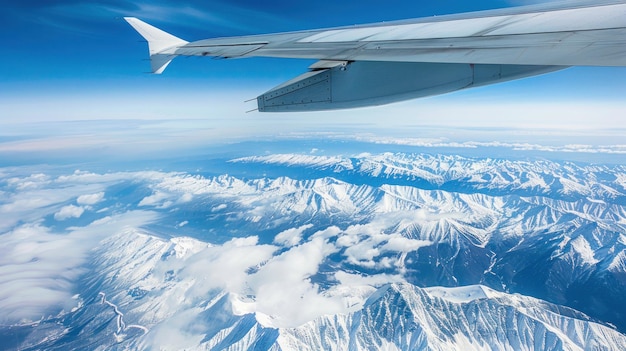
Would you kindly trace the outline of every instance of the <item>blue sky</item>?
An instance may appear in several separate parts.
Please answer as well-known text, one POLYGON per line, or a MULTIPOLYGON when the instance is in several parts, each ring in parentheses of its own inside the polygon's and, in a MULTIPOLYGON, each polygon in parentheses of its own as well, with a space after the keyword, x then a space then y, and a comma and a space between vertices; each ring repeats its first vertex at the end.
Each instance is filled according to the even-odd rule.
MULTIPOLYGON (((113 90, 120 91, 131 90, 144 86, 166 88, 173 94, 188 90, 232 87, 258 85, 262 87, 290 78, 306 69, 308 62, 300 60, 252 59, 221 62, 198 58, 177 59, 167 71, 165 78, 147 75, 146 48, 141 39, 120 17, 129 15, 136 16, 180 37, 190 41, 211 37, 241 35, 327 27, 498 8, 534 2, 493 0, 477 2, 457 1, 409 1, 391 0, 383 3, 374 0, 333 2, 325 0, 314 2, 272 1, 155 1, 99 0, 93 1, 55 0, 49 1, 26 1, 5 3, 0 18, 3 24, 2 39, 8 45, 0 70, 2 85, 15 94, 95 94, 113 90)), ((544 87, 551 90, 563 83, 566 88, 575 80, 582 86, 573 90, 597 96, 608 94, 617 97, 623 95, 615 91, 615 87, 624 87, 621 82, 626 75, 622 69, 584 69, 576 74, 561 73, 558 78, 547 80, 544 87), (591 91, 585 91, 584 83, 597 83, 591 91)))
MULTIPOLYGON (((382 7, 380 1, 346 1, 338 3, 329 1, 305 2, 277 1, 266 2, 246 1, 157 1, 146 2, 117 0, 83 1, 63 0, 59 1, 27 1, 5 4, 0 15, 4 30, 2 35, 9 46, 8 62, 0 69, 5 82, 26 84, 40 82, 55 85, 75 80, 96 85, 113 81, 136 81, 147 68, 140 60, 145 57, 146 46, 137 43, 142 39, 120 18, 124 16, 136 16, 190 41, 212 37, 266 33, 374 22, 510 6, 509 1, 485 1, 478 3, 459 1, 388 1, 382 7)), ((223 78, 232 84, 238 78, 271 80, 278 68, 264 62, 228 63, 227 70, 206 60, 189 60, 169 72, 170 78, 188 78, 201 80, 223 78)), ((286 63, 282 60, 280 69, 300 72, 307 64, 297 61, 286 63)))
MULTIPOLYGON (((164 131, 172 128, 217 130, 213 136, 237 136, 242 137, 308 131, 329 131, 333 126, 368 125, 376 130, 391 129, 387 136, 407 132, 406 126, 502 127, 557 131, 571 130, 570 137, 578 135, 582 130, 603 130, 593 136, 603 138, 608 131, 612 143, 619 143, 626 129, 624 94, 626 90, 626 68, 579 67, 538 77, 435 97, 375 108, 308 114, 244 114, 255 105, 243 102, 303 72, 312 61, 256 58, 237 60, 213 60, 209 58, 177 58, 161 76, 148 75, 147 46, 140 37, 121 17, 135 16, 189 41, 213 37, 266 33, 375 22, 524 5, 547 1, 516 1, 494 0, 475 2, 458 0, 424 1, 389 0, 385 2, 369 0, 335 2, 324 0, 313 2, 276 1, 266 2, 238 0, 220 1, 185 0, 181 1, 75 0, 10 2, 3 4, 0 20, 3 24, 1 39, 6 44, 0 68, 0 110, 0 121, 4 126, 0 139, 36 133, 80 135, 81 130, 47 124, 63 121, 125 120, 172 120, 180 123, 160 124, 164 131)), ((91 132, 98 133, 100 125, 91 132)))

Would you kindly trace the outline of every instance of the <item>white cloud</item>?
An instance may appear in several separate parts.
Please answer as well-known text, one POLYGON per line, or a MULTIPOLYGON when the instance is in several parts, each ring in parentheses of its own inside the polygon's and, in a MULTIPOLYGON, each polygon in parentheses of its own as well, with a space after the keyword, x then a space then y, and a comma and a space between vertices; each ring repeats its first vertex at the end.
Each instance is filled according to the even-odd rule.
POLYGON ((221 291, 233 293, 237 296, 246 296, 252 300, 246 303, 237 303, 233 305, 233 313, 239 314, 250 313, 259 313, 259 321, 270 327, 294 327, 325 314, 344 312, 347 307, 341 296, 334 296, 320 292, 320 287, 310 281, 310 277, 317 273, 320 265, 327 256, 337 251, 336 247, 322 238, 316 238, 303 244, 293 247, 277 256, 274 255, 278 247, 270 245, 260 245, 256 236, 251 237, 233 239, 221 245, 210 246, 197 250, 188 250, 164 260, 159 260, 153 273, 159 276, 164 276, 173 271, 178 282, 174 287, 168 282, 169 290, 178 291, 170 296, 184 296, 184 302, 180 301, 171 310, 171 314, 184 309, 181 304, 190 308, 212 296, 221 291))
POLYGON ((556 2, 563 1, 561 0, 508 0, 507 2, 513 5, 519 6, 537 4, 556 2))
POLYGON ((223 210, 227 208, 227 205, 225 204, 221 204, 216 206, 215 206, 211 208, 211 212, 215 212, 223 210))
POLYGON ((135 211, 111 217, 106 221, 95 222, 85 227, 74 228, 67 234, 54 233, 50 229, 39 224, 26 224, 2 235, 0 242, 0 309, 0 323, 16 323, 34 321, 49 315, 55 315, 63 310, 68 311, 76 305, 76 300, 72 299, 75 280, 84 272, 82 264, 86 261, 90 251, 103 238, 129 227, 137 227, 154 220, 155 214, 147 212, 135 211))
POLYGON ((344 249, 342 254, 346 257, 348 263, 367 268, 380 268, 384 269, 395 268, 402 270, 404 266, 404 254, 432 244, 432 242, 407 238, 398 232, 405 226, 414 224, 417 216, 420 221, 428 219, 422 215, 423 211, 396 211, 388 213, 380 213, 367 224, 352 225, 345 230, 337 234, 336 245, 344 249), (379 258, 382 254, 389 253, 398 253, 393 257, 387 257, 379 258), (394 232, 386 233, 389 228, 395 228, 394 232))
POLYGON ((294 248, 272 259, 255 273, 249 276, 248 281, 251 287, 256 293, 256 310, 271 317, 272 327, 295 327, 322 315, 339 313, 345 310, 345 306, 340 298, 325 296, 319 293, 319 287, 309 281, 309 277, 317 273, 319 266, 326 257, 337 250, 333 245, 319 237, 294 248))
POLYGON ((15 187, 16 189, 21 191, 29 189, 35 189, 40 188, 50 183, 50 178, 48 175, 41 173, 37 173, 23 178, 15 177, 7 179, 7 184, 11 187, 15 187))
MULTIPOLYGON (((214 289, 222 289, 232 292, 238 292, 245 291, 249 268, 257 266, 270 259, 277 248, 270 245, 258 245, 258 237, 254 236, 246 238, 235 238, 220 246, 211 246, 192 256, 179 266, 181 278, 195 278, 195 284, 187 295, 191 298, 201 298, 214 289)), ((164 271, 174 268, 168 266, 164 271)))
POLYGON ((381 250, 384 252, 392 251, 395 252, 409 252, 414 251, 422 247, 431 245, 433 242, 423 240, 419 240, 411 239, 404 237, 398 234, 386 238, 387 242, 382 246, 381 250))
POLYGON ((304 231, 312 227, 313 227, 312 223, 296 228, 288 229, 276 235, 274 239, 274 243, 289 247, 297 245, 301 242, 304 231))
POLYGON ((373 275, 367 275, 353 274, 341 271, 337 271, 334 276, 339 281, 341 285, 352 287, 359 286, 371 286, 376 287, 381 286, 388 283, 400 282, 404 282, 406 280, 400 275, 379 274, 373 275))
POLYGON ((0 223, 0 232, 9 230, 18 223, 29 223, 36 222, 49 215, 56 214, 57 220, 76 217, 80 209, 73 207, 63 208, 65 204, 70 202, 85 194, 97 194, 104 191, 107 186, 123 179, 138 177, 136 173, 119 173, 99 174, 77 171, 72 174, 59 176, 55 178, 45 174, 39 173, 21 177, 11 177, 6 180, 8 185, 0 203, 0 215, 3 219, 0 223))
POLYGON ((57 212, 54 214, 54 218, 59 221, 62 221, 71 218, 78 218, 83 214, 85 209, 84 208, 80 206, 69 205, 63 207, 57 212))
MULTIPOLYGON (((234 293, 233 314, 256 313, 258 322, 268 327, 295 327, 326 314, 344 313, 360 305, 372 290, 371 286, 378 286, 386 283, 403 281, 402 273, 365 276, 341 272, 334 275, 339 284, 324 292, 311 280, 327 257, 341 249, 328 241, 328 237, 338 234, 338 227, 331 227, 326 230, 319 231, 306 242, 292 247, 278 255, 273 256, 279 248, 271 245, 259 245, 257 236, 233 239, 223 244, 185 252, 158 262, 155 274, 174 271, 179 282, 172 289, 179 290, 175 295, 185 296, 184 305, 191 309, 198 301, 204 301, 220 291, 234 293)), ((367 246, 374 242, 380 244, 378 251, 393 250, 404 252, 415 249, 419 246, 417 240, 401 239, 398 234, 390 235, 379 234, 372 242, 365 240, 367 246)), ((306 225, 281 233, 299 233, 311 227, 306 225)), ((381 265, 391 268, 398 262, 386 259, 381 261, 381 265)), ((185 323, 193 323, 193 318, 184 318, 185 323)), ((158 330, 170 325, 168 320, 158 330)), ((289 234, 285 239, 296 237, 289 234)), ((181 309, 180 304, 172 311, 181 309)))
POLYGON ((172 203, 171 201, 167 201, 172 195, 159 191, 153 192, 153 194, 143 198, 139 203, 138 206, 153 206, 165 208, 170 206, 172 203))
POLYGON ((198 349, 205 336, 201 331, 208 329, 204 321, 198 321, 197 316, 201 312, 201 308, 193 309, 183 309, 181 308, 179 312, 171 316, 163 323, 161 323, 150 329, 147 335, 140 341, 145 345, 139 349, 154 350, 193 350, 198 349))
POLYGON ((104 192, 100 192, 92 194, 87 194, 79 196, 76 201, 78 205, 93 205, 103 200, 104 198, 104 192))
MULTIPOLYGON (((454 141, 444 137, 432 138, 424 138, 389 136, 382 136, 369 133, 344 134, 338 133, 328 137, 337 140, 352 140, 363 142, 386 145, 403 145, 423 148, 444 149, 472 149, 492 147, 505 148, 517 151, 569 152, 574 153, 613 154, 626 154, 626 146, 622 144, 580 144, 544 145, 539 143, 521 142, 479 141, 454 141)), ((304 154, 278 154, 279 155, 245 157, 236 159, 230 162, 254 162, 276 164, 284 164, 315 167, 326 167, 345 170, 353 167, 348 157, 332 156, 312 156, 304 154)), ((314 133, 283 136, 288 139, 308 137, 314 138, 319 136, 314 133)), ((572 133, 555 132, 555 134, 567 137, 579 136, 584 137, 586 133, 572 133)), ((612 140, 616 140, 617 136, 605 131, 596 131, 601 137, 605 135, 612 140)), ((516 130, 501 130, 502 133, 512 133, 531 132, 522 129, 516 130)), ((533 131, 534 135, 548 135, 552 130, 533 131)), ((598 137, 592 130, 588 136, 598 137)))
POLYGON ((336 226, 332 226, 325 229, 319 231, 315 233, 311 236, 311 240, 312 239, 319 237, 326 239, 337 236, 338 235, 342 232, 340 228, 336 226))
POLYGON ((36 189, 17 192, 12 192, 2 200, 6 202, 0 206, 0 215, 3 219, 0 223, 0 232, 10 229, 19 222, 32 222, 37 221, 60 208, 59 204, 70 200, 72 197, 71 191, 64 192, 57 189, 36 189))

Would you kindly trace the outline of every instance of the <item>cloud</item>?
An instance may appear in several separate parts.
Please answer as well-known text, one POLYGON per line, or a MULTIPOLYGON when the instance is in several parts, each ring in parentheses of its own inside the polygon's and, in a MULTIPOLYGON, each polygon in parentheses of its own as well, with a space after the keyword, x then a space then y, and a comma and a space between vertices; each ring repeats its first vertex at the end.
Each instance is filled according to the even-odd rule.
POLYGON ((563 0, 508 0, 507 2, 512 5, 519 6, 527 5, 542 4, 554 2, 559 2, 563 0))
POLYGON ((358 286, 367 286, 378 287, 389 283, 404 282, 405 280, 402 275, 377 274, 373 275, 365 275, 348 273, 343 271, 339 271, 334 274, 335 279, 337 279, 341 285, 349 286, 353 287, 358 286))
POLYGON ((166 200, 170 198, 170 194, 165 193, 163 192, 157 191, 150 196, 145 197, 139 202, 138 206, 154 206, 162 208, 166 208, 172 205, 174 202, 166 200))
MULTIPOLYGON (((167 259, 157 261, 155 269, 150 271, 171 291, 164 295, 184 296, 185 300, 171 309, 167 308, 160 312, 166 315, 197 306, 201 302, 216 296, 223 292, 246 298, 247 302, 235 303, 231 312, 237 314, 256 313, 260 322, 269 327, 295 327, 322 315, 346 311, 347 306, 342 295, 320 292, 321 288, 309 279, 318 272, 320 264, 331 254, 337 251, 336 247, 320 236, 276 255, 278 246, 259 244, 257 236, 243 238, 234 238, 221 245, 204 245, 191 243, 180 238, 174 238, 176 255, 168 255, 167 259), (175 285, 165 277, 175 277, 175 285), (178 249, 182 242, 187 247, 178 249)), ((150 281, 155 278, 147 278, 145 285, 150 281)), ((152 289, 161 289, 152 285, 152 289)))
POLYGON ((0 223, 0 232, 8 230, 21 221, 22 222, 32 222, 37 221, 44 217, 57 211, 62 207, 58 204, 71 200, 73 195, 69 189, 64 190, 58 189, 34 189, 25 191, 9 191, 4 199, 4 203, 0 205, 0 215, 3 219, 0 223))
POLYGON ((172 315, 164 322, 154 326, 142 340, 144 346, 139 349, 154 350, 191 350, 198 349, 205 337, 201 330, 207 330, 209 326, 206 325, 207 321, 198 321, 197 316, 200 311, 195 309, 186 309, 180 308, 178 313, 172 315))
POLYGON ((410 239, 397 234, 386 237, 386 242, 381 248, 381 252, 390 252, 388 251, 397 252, 402 252, 404 253, 414 251, 422 247, 432 244, 430 241, 410 239))
POLYGON ((71 205, 70 205, 62 207, 58 212, 54 213, 54 218, 57 220, 62 221, 71 218, 79 218, 83 213, 85 209, 83 207, 71 205))
MULTIPOLYGON (((5 180, 7 185, 4 190, 4 194, 0 200, 0 215, 3 219, 0 223, 0 233, 10 229, 18 223, 30 223, 37 222, 49 215, 56 215, 57 220, 79 217, 80 207, 73 205, 64 205, 86 194, 90 194, 87 198, 94 200, 101 191, 104 195, 104 190, 107 186, 128 178, 138 177, 138 174, 124 173, 96 174, 77 170, 72 174, 55 177, 41 173, 37 173, 26 176, 16 177, 10 177, 5 180)), ((152 173, 146 172, 143 177, 153 176, 152 173)))
POLYGON ((179 271, 176 275, 182 281, 193 281, 192 285, 184 294, 189 301, 202 300, 209 296, 211 291, 222 290, 246 296, 254 296, 254 304, 247 312, 258 312, 267 315, 273 326, 296 326, 327 313, 337 313, 345 308, 340 298, 325 296, 319 293, 319 288, 308 279, 317 272, 320 264, 328 255, 336 251, 335 247, 321 238, 317 238, 275 256, 278 247, 270 245, 259 245, 257 236, 233 239, 221 245, 207 247, 198 252, 180 256, 178 260, 170 260, 159 263, 158 272, 179 271))
POLYGON ((78 205, 93 205, 103 200, 104 198, 104 192, 100 192, 92 194, 87 194, 79 196, 76 201, 78 205))
POLYGON ((274 239, 274 243, 289 247, 297 245, 301 242, 304 231, 314 226, 312 224, 308 224, 300 227, 288 229, 276 235, 274 239))
POLYGON ((122 180, 135 179, 152 180, 157 173, 120 173, 98 174, 80 171, 55 177, 40 172, 25 176, 10 176, 11 172, 2 175, 6 184, 0 204, 0 307, 0 323, 17 323, 31 321, 72 309, 78 301, 71 298, 76 292, 74 284, 84 270, 83 265, 90 255, 90 251, 103 239, 116 233, 138 227, 155 220, 156 214, 145 211, 132 211, 119 213, 98 219, 84 227, 69 227, 58 233, 43 224, 43 219, 51 215, 58 221, 81 217, 88 207, 103 200, 106 187, 122 180), (66 204, 75 201, 78 205, 66 204))
POLYGON ((412 225, 416 220, 423 221, 428 220, 428 217, 422 215, 422 211, 403 211, 397 210, 389 213, 382 213, 373 218, 370 223, 364 224, 352 225, 337 235, 336 245, 343 249, 342 253, 350 264, 370 269, 387 269, 394 268, 402 272, 404 268, 404 259, 407 253, 432 244, 430 241, 406 238, 400 233, 404 227, 412 225), (392 253, 393 257, 379 257, 387 253, 392 253), (395 232, 387 233, 392 227, 395 232))
MULTIPOLYGON (((471 149, 496 147, 501 148, 508 148, 517 151, 532 151, 607 154, 626 154, 626 145, 618 144, 608 145, 575 144, 553 145, 544 145, 535 143, 521 142, 479 141, 451 141, 445 138, 424 138, 381 136, 366 134, 336 134, 329 137, 335 139, 344 139, 383 145, 398 145, 428 148, 458 148, 471 149)), ((231 162, 256 162, 314 166, 319 167, 327 166, 342 167, 353 167, 347 160, 336 156, 332 157, 300 155, 286 155, 258 156, 235 159, 231 162)), ((308 137, 318 137, 314 133, 308 137)), ((298 138, 305 137, 300 134, 298 138)))
POLYGON ((35 173, 25 177, 14 177, 7 179, 7 184, 9 187, 13 187, 17 190, 22 191, 30 189, 39 189, 49 184, 50 182, 50 178, 48 175, 41 173, 35 173))
POLYGON ((339 298, 326 296, 319 293, 319 286, 310 282, 309 278, 318 272, 319 266, 326 257, 337 250, 333 245, 320 238, 315 238, 310 241, 301 245, 294 247, 269 261, 256 272, 248 277, 248 281, 252 289, 256 294, 256 310, 271 317, 271 326, 278 327, 295 327, 322 315, 339 313, 345 310, 345 305, 339 298))
POLYGON ((188 294, 189 298, 202 298, 208 292, 214 289, 222 289, 233 292, 242 292, 246 290, 248 273, 250 268, 258 266, 272 257, 277 248, 270 245, 258 245, 258 237, 253 236, 245 238, 235 238, 220 246, 211 246, 194 255, 182 264, 180 268, 180 276, 186 278, 195 278, 195 284, 188 294))
POLYGON ((161 0, 153 1, 99 0, 80 1, 74 0, 56 1, 28 1, 23 4, 19 3, 9 6, 6 11, 22 15, 28 10, 30 20, 37 19, 36 23, 74 31, 82 29, 89 33, 98 30, 93 28, 93 21, 109 21, 114 18, 125 16, 133 16, 152 21, 204 28, 208 26, 216 28, 250 32, 254 32, 260 30, 259 23, 284 23, 290 21, 263 7, 254 8, 248 5, 239 6, 230 2, 212 2, 208 3, 200 1, 179 1, 175 3, 161 0), (251 21, 255 16, 258 21, 251 21))
POLYGON ((35 321, 43 317, 54 316, 63 310, 68 311, 76 305, 76 300, 71 298, 75 293, 74 283, 85 271, 82 265, 86 262, 90 251, 99 241, 113 234, 149 223, 156 218, 154 213, 139 211, 133 211, 110 217, 105 221, 97 221, 85 227, 74 228, 66 234, 52 232, 50 228, 37 224, 28 224, 20 226, 1 236, 0 245, 0 311, 1 309, 0 322, 10 324, 35 321))
POLYGON ((221 204, 216 206, 215 206, 211 208, 211 212, 216 212, 224 210, 228 207, 227 206, 226 204, 221 204))
MULTIPOLYGON (((323 315, 343 313, 353 310, 362 304, 375 287, 391 282, 404 282, 402 269, 395 274, 377 274, 368 276, 344 272, 335 272, 336 285, 322 288, 311 280, 319 272, 319 268, 329 256, 345 249, 332 243, 329 239, 336 235, 348 237, 335 226, 314 233, 306 242, 294 245, 281 253, 279 247, 271 245, 260 245, 258 237, 235 238, 221 245, 209 245, 204 247, 193 239, 174 238, 176 255, 168 255, 166 260, 159 260, 153 274, 163 277, 174 277, 176 284, 172 286, 172 281, 161 277, 165 288, 172 291, 163 295, 186 297, 175 306, 159 312, 168 315, 175 313, 176 318, 164 320, 151 334, 158 330, 167 330, 179 336, 188 332, 185 328, 200 322, 188 311, 195 308, 200 301, 220 299, 223 293, 231 293, 232 312, 236 315, 255 313, 258 322, 267 327, 282 328, 296 327, 323 315)), ((363 238, 364 246, 377 243, 379 252, 408 252, 428 243, 422 241, 402 238, 397 234, 386 235, 380 234, 370 242, 363 238)), ((290 239, 297 236, 311 226, 307 225, 281 232, 289 244, 293 243, 290 239)), ((378 231, 379 227, 355 226, 350 232, 370 233, 378 231)), ((387 268, 394 268, 399 262, 385 258, 380 260, 387 268)), ((162 289, 155 286, 146 289, 162 289)))
MULTIPOLYGON (((105 259, 112 257, 123 265, 114 269, 107 265, 105 271, 106 279, 121 279, 114 282, 116 293, 108 293, 112 300, 128 298, 127 290, 115 284, 126 284, 126 280, 147 291, 163 291, 166 306, 153 311, 145 318, 165 319, 191 309, 201 310, 200 305, 221 294, 229 293, 246 298, 246 308, 233 309, 233 313, 256 313, 259 321, 265 325, 277 327, 295 327, 322 315, 346 312, 363 301, 366 296, 350 293, 351 285, 370 286, 403 279, 405 254, 431 243, 403 237, 403 230, 419 221, 430 220, 429 214, 415 210, 416 203, 400 210, 395 202, 387 202, 387 197, 401 197, 404 188, 380 186, 382 198, 377 197, 367 218, 367 224, 353 225, 344 229, 332 226, 309 235, 315 225, 307 223, 275 233, 274 244, 261 244, 258 236, 234 238, 220 245, 207 244, 193 238, 174 238, 169 241, 142 234, 146 241, 129 245, 131 238, 140 232, 136 228, 156 218, 156 214, 146 211, 137 211, 100 218, 87 227, 65 228, 69 233, 56 233, 40 224, 45 216, 55 213, 58 220, 78 217, 90 206, 103 200, 109 185, 132 180, 139 189, 150 188, 153 194, 137 200, 139 206, 162 206, 168 203, 175 203, 188 194, 191 200, 207 205, 205 209, 208 214, 214 204, 218 209, 235 208, 246 215, 259 216, 265 220, 279 208, 291 211, 305 211, 311 194, 331 194, 329 203, 338 203, 336 215, 352 214, 352 195, 349 184, 332 180, 301 182, 289 178, 244 180, 229 176, 208 178, 182 173, 145 172, 100 174, 78 171, 57 178, 39 174, 22 178, 14 177, 6 191, 11 195, 5 204, 14 210, 19 207, 17 202, 25 193, 32 196, 53 195, 43 204, 33 204, 29 201, 21 207, 24 211, 5 212, 25 214, 33 208, 41 211, 36 223, 14 229, 7 236, 10 240, 0 243, 0 253, 8 252, 0 266, 4 270, 6 281, 0 281, 0 288, 15 294, 14 288, 50 292, 40 299, 35 296, 7 298, 5 307, 10 308, 10 319, 33 319, 71 307, 76 301, 68 300, 75 280, 81 273, 81 265, 88 260, 92 247, 107 248, 97 252, 105 259), (362 276, 352 271, 335 275, 329 287, 316 284, 322 266, 333 262, 337 257, 343 257, 353 266, 385 270, 385 274, 362 276), (127 261, 145 255, 153 259, 140 269, 127 261), (135 255, 138 246, 142 248, 142 254, 135 255), (153 255, 148 252, 156 247, 158 253, 153 255), (111 248, 101 243, 111 241, 111 248), (80 205, 65 205, 73 201, 80 205), (32 282, 25 278, 35 276, 32 282), (18 311, 23 306, 24 314, 18 311)), ((184 232, 184 217, 170 222, 179 225, 177 232, 184 232)), ((111 204, 110 208, 118 211, 133 204, 111 204)), ((365 186, 357 194, 363 196, 373 188, 365 186)), ((281 218, 286 224, 290 217, 286 215, 281 218)), ((443 215, 438 213, 431 217, 438 218, 443 215)), ((372 289, 357 289, 368 293, 372 289)), ((180 322, 190 320, 181 316, 180 322)))

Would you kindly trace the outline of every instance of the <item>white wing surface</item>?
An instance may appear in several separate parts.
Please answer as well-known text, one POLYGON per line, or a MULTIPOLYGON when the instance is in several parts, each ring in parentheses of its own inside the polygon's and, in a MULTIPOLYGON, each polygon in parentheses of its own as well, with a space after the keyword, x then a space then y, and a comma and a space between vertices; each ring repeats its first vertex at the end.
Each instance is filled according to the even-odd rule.
MULTIPOLYGON (((360 73, 339 79, 354 84, 368 83, 364 75, 370 80, 380 80, 381 74, 368 69, 396 72, 399 76, 417 70, 448 70, 452 67, 440 64, 453 64, 456 71, 464 71, 462 67, 467 67, 472 72, 440 81, 429 78, 429 84, 441 87, 453 81, 455 89, 434 89, 433 94, 537 74, 570 66, 626 66, 626 1, 574 1, 514 8, 339 28, 261 35, 201 40, 187 43, 134 18, 125 19, 149 41, 153 72, 161 73, 164 67, 159 60, 176 56, 210 56, 223 58, 260 57, 304 58, 323 60, 311 70, 327 72, 328 80, 318 75, 315 92, 326 102, 306 100, 307 91, 298 91, 305 98, 299 103, 278 100, 279 105, 300 105, 284 110, 305 110, 346 108, 379 104, 427 95, 428 87, 412 84, 400 87, 400 94, 393 82, 389 82, 391 90, 383 85, 373 100, 371 94, 337 97, 323 94, 318 84, 326 85, 330 90, 340 88, 332 81, 340 78, 338 73, 348 71, 359 62, 371 62, 361 65, 360 73), (510 66, 520 66, 511 76, 502 75, 502 71, 512 71, 510 66), (475 65, 480 67, 481 80, 476 80, 475 65), (365 100, 354 104, 349 101, 365 100), (338 101, 339 97, 351 100, 338 101), (333 63, 344 62, 342 66, 333 63)), ((259 111, 271 111, 265 105, 259 102, 259 111)), ((282 95, 294 93, 281 87, 282 95)), ((311 74, 303 78, 310 80, 311 74)))

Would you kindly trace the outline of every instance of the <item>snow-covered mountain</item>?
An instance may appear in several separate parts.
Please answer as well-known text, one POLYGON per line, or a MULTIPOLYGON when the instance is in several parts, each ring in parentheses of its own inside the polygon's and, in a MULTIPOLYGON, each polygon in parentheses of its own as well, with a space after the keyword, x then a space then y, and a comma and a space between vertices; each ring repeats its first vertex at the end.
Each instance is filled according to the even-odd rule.
MULTIPOLYGON (((426 216, 407 220, 394 229, 409 238, 431 241, 435 244, 420 249, 414 257, 411 252, 407 258, 413 262, 406 267, 413 270, 408 281, 421 286, 483 284, 502 291, 523 293, 582 310, 598 318, 612 322, 625 331, 626 308, 620 303, 626 285, 624 260, 626 237, 626 166, 564 164, 548 161, 520 161, 485 159, 471 159, 457 156, 389 154, 365 155, 354 157, 295 155, 277 155, 243 158, 232 161, 253 164, 285 165, 291 168, 301 167, 327 174, 330 169, 336 179, 355 179, 363 188, 374 189, 370 198, 375 205, 367 207, 376 213, 396 213, 403 210, 426 216)), ((356 201, 365 202, 361 196, 356 201)))
MULTIPOLYGON (((0 287, 16 286, 19 272, 57 277, 71 287, 62 307, 39 318, 27 318, 8 303, 0 305, 6 312, 0 337, 8 349, 104 349, 362 349, 509 349, 597 349, 618 350, 625 349, 626 309, 622 302, 626 287, 626 166, 468 158, 448 155, 401 154, 315 155, 277 154, 233 159, 223 165, 219 176, 205 176, 197 173, 129 172, 15 176, 4 178, 0 211, 13 221, 3 223, 5 257, 19 257, 20 266, 6 266, 7 274, 0 287), (49 240, 58 234, 80 249, 68 253, 66 262, 51 261, 49 240), (41 247, 33 257, 20 257, 22 246, 41 247), (46 193, 47 202, 24 201, 46 193)), ((19 287, 32 284, 19 279, 19 287)))
POLYGON ((304 168, 327 172, 326 174, 367 183, 384 180, 388 184, 407 184, 425 189, 439 189, 457 192, 480 193, 495 195, 516 194, 522 196, 542 196, 572 200, 579 199, 583 196, 602 198, 612 203, 626 204, 626 167, 622 165, 581 165, 569 162, 560 163, 546 160, 520 161, 488 158, 479 159, 462 157, 455 155, 441 155, 394 153, 370 154, 366 153, 354 156, 323 156, 300 154, 278 154, 246 157, 230 160, 234 163, 261 164, 304 168))
MULTIPOLYGON (((620 350, 626 348, 626 336, 574 310, 522 295, 501 293, 480 285, 452 288, 438 287, 422 288, 406 283, 383 284, 378 290, 366 285, 341 285, 322 294, 327 303, 340 296, 346 305, 340 307, 339 312, 324 314, 297 326, 284 325, 279 316, 264 313, 259 290, 251 286, 248 295, 227 292, 218 287, 220 278, 211 271, 219 258, 211 257, 216 247, 188 238, 159 239, 137 231, 124 231, 104 242, 96 253, 91 279, 87 279, 78 307, 61 317, 40 322, 35 329, 30 325, 17 328, 15 332, 30 332, 21 349, 61 349, 126 349, 263 350, 447 350, 452 349, 511 350, 620 350), (197 271, 203 267, 208 270, 204 274, 197 271)), ((249 243, 239 242, 225 245, 219 251, 254 247, 249 243)))
POLYGON ((592 322, 579 313, 529 297, 499 293, 480 285, 457 288, 431 288, 423 289, 407 284, 390 284, 382 287, 371 296, 362 310, 347 315, 323 317, 298 328, 282 331, 277 341, 281 349, 298 350, 429 350, 473 349, 488 350, 618 350, 625 348, 626 337, 618 332, 592 322))

